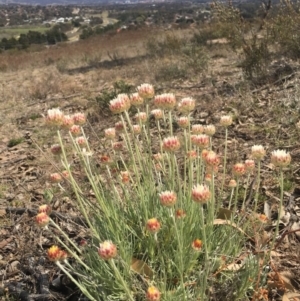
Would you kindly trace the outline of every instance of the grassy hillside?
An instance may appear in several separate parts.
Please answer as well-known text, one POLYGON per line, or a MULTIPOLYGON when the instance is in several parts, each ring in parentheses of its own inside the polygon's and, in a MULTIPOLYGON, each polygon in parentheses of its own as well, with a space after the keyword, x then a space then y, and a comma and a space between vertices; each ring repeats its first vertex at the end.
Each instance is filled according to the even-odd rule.
POLYGON ((101 300, 109 296, 118 300, 266 300, 299 300, 299 183, 299 63, 297 57, 297 39, 288 39, 298 19, 298 14, 287 14, 288 6, 283 7, 282 15, 271 15, 247 23, 236 9, 218 4, 212 21, 184 26, 141 27, 117 32, 113 31, 73 43, 59 43, 53 46, 33 46, 25 51, 5 51, 0 54, 1 113, 0 128, 0 216, 1 234, 0 245, 2 290, 0 297, 9 300, 27 295, 59 300, 78 300, 82 295, 74 284, 80 279, 77 284, 90 300, 101 300), (132 106, 127 113, 118 114, 110 101, 132 95, 142 83, 151 83, 158 97, 150 100, 140 107, 132 106), (82 126, 85 137, 70 136, 65 126, 61 128, 49 123, 49 109, 60 108, 68 118, 81 111, 87 119, 82 126), (58 266, 73 277, 72 281, 60 276, 57 265, 44 257, 64 254, 48 248, 55 244, 68 253, 69 265, 60 258, 58 266), (39 227, 48 217, 36 217, 42 203, 52 208, 49 230, 39 227), (163 118, 155 121, 155 114, 147 115, 145 126, 141 117, 161 105, 161 99, 166 99, 163 118), (195 101, 188 115, 180 106, 187 96, 195 101), (126 121, 127 131, 113 135, 116 123, 126 121), (65 145, 65 153, 59 157, 53 155, 53 145, 65 145), (210 163, 199 145, 216 152, 210 163), (286 162, 274 160, 274 151, 280 149, 286 162), (255 168, 246 173, 245 161, 254 159, 255 168), (141 133, 135 134, 133 125, 141 127, 141 133), (188 120, 191 125, 183 129, 182 124, 188 120), (114 260, 106 260, 105 254, 111 254, 114 260), (124 149, 119 152, 119 143, 123 143, 124 149), (224 117, 231 120, 224 126, 224 117), (207 187, 211 193, 202 194, 207 187))

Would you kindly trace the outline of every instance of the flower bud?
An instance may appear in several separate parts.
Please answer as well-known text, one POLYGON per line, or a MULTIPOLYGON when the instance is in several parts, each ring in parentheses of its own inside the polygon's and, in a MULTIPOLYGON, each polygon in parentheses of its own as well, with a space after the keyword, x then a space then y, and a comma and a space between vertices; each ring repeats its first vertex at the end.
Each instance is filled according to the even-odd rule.
POLYGON ((156 287, 152 286, 148 288, 146 294, 146 300, 151 301, 159 301, 160 299, 161 294, 159 290, 156 287))
POLYGON ((98 253, 99 255, 102 259, 107 260, 114 258, 117 256, 117 250, 116 245, 114 245, 111 241, 107 240, 102 243, 100 243, 100 248, 99 246, 98 253))
POLYGON ((62 176, 58 173, 54 173, 50 174, 50 181, 53 183, 58 183, 62 181, 62 176))
POLYGON ((51 153, 55 155, 60 155, 62 153, 62 149, 60 145, 59 144, 55 144, 51 146, 51 153))
POLYGON ((186 216, 186 212, 182 209, 177 209, 175 212, 175 214, 176 218, 180 219, 185 217, 186 216))
POLYGON ((52 211, 51 206, 46 204, 39 206, 38 212, 41 213, 47 213, 45 214, 50 215, 52 211))
POLYGON ((58 126, 60 126, 63 122, 64 115, 62 111, 58 108, 52 108, 54 109, 50 109, 47 111, 46 122, 47 123, 51 125, 58 126))
POLYGON ((63 117, 61 126, 66 129, 70 129, 74 124, 74 122, 73 118, 69 115, 64 115, 63 117))
POLYGON ((233 167, 233 169, 232 170, 234 175, 238 177, 244 175, 246 171, 245 165, 242 163, 236 163, 233 167))
POLYGON ((140 123, 145 124, 147 121, 147 116, 146 112, 140 112, 135 115, 135 120, 140 123))
POLYGON ((189 97, 185 97, 187 98, 184 98, 179 102, 177 107, 179 112, 185 113, 189 113, 190 111, 194 110, 195 106, 195 100, 189 97))
POLYGON ((170 207, 174 206, 177 200, 177 196, 175 192, 173 191, 164 191, 159 194, 160 202, 163 206, 170 207))
POLYGON ((261 145, 253 145, 251 149, 252 153, 252 157, 253 159, 258 161, 262 160, 266 153, 266 152, 263 146, 261 145))
POLYGON ((109 140, 113 140, 116 136, 116 133, 115 128, 108 128, 104 130, 105 136, 105 138, 109 140))
POLYGON ((215 126, 213 125, 207 125, 204 129, 205 134, 207 134, 209 136, 213 136, 215 134, 216 130, 215 126))
POLYGON ((194 124, 193 126, 192 124, 192 128, 191 130, 193 134, 200 134, 204 133, 204 126, 201 124, 194 124))
POLYGON ((220 125, 227 127, 231 125, 232 123, 232 117, 228 115, 224 115, 226 116, 221 116, 220 121, 220 125))
POLYGON ((128 110, 129 109, 131 104, 130 101, 129 96, 128 98, 127 94, 119 94, 116 98, 110 101, 110 103, 109 107, 113 114, 118 114, 128 110))
POLYGON ((180 128, 187 128, 189 125, 189 118, 184 116, 179 118, 178 117, 177 122, 180 128))
POLYGON ((144 99, 138 94, 140 93, 134 93, 131 95, 130 96, 131 105, 133 105, 137 107, 137 106, 141 106, 144 102, 144 99))
POLYGON ((284 150, 276 150, 272 152, 271 157, 271 163, 275 165, 276 166, 281 167, 285 167, 289 165, 291 161, 291 157, 289 153, 288 153, 284 150))
POLYGON ((144 83, 137 87, 137 91, 140 96, 145 99, 149 99, 153 97, 154 97, 155 92, 154 91, 154 87, 150 84, 144 83))
POLYGON ((233 179, 232 178, 229 182, 228 187, 233 188, 235 188, 237 186, 237 182, 233 179))
POLYGON ((81 137, 78 137, 74 140, 76 141, 78 145, 83 146, 87 144, 87 142, 84 136, 79 136, 81 137))
POLYGON ((152 218, 148 220, 146 224, 146 228, 149 232, 154 233, 158 232, 160 230, 161 226, 159 222, 156 218, 152 218))
POLYGON ((167 93, 163 94, 155 96, 154 101, 154 105, 158 107, 159 109, 166 110, 172 110, 176 105, 176 99, 174 95, 175 94, 170 93, 167 93))
POLYGON ((50 221, 50 219, 48 215, 44 212, 40 212, 42 213, 37 214, 35 218, 36 222, 36 224, 40 227, 44 227, 48 225, 50 221))
POLYGON ((192 190, 192 199, 196 202, 202 204, 207 203, 207 202, 210 198, 211 192, 210 194, 209 187, 206 185, 200 185, 198 184, 194 186, 192 190))
POLYGON ((250 159, 245 160, 245 164, 244 162, 245 166, 246 172, 250 173, 251 172, 254 170, 255 166, 255 161, 250 159))
POLYGON ((151 115, 153 115, 156 121, 157 120, 162 119, 163 117, 163 111, 159 109, 155 109, 151 111, 151 115))
POLYGON ((79 125, 75 125, 75 123, 69 130, 73 135, 77 135, 81 134, 81 127, 79 125))
POLYGON ((195 239, 192 243, 192 248, 197 251, 200 251, 202 247, 203 244, 201 240, 199 239, 195 239))
POLYGON ((86 117, 84 113, 78 112, 72 115, 72 116, 74 124, 78 125, 82 125, 86 123, 86 117))
POLYGON ((177 151, 180 147, 180 143, 178 137, 174 136, 172 136, 163 139, 163 143, 162 148, 167 152, 173 152, 177 151))

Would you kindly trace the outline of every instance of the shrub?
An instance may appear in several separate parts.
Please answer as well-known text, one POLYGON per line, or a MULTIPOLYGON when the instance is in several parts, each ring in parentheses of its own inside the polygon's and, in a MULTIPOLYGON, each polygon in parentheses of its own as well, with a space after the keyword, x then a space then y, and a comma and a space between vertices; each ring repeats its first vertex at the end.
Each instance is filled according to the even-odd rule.
POLYGON ((166 81, 175 79, 186 78, 191 70, 195 73, 201 72, 207 68, 208 56, 205 50, 202 46, 195 43, 193 38, 190 42, 188 39, 179 37, 174 34, 168 34, 162 39, 149 39, 146 46, 148 54, 153 57, 166 58, 171 59, 171 62, 161 65, 156 72, 155 77, 157 81, 161 80, 166 81))
POLYGON ((298 2, 284 1, 280 2, 280 6, 278 10, 274 16, 269 20, 268 25, 272 34, 273 42, 275 42, 280 46, 280 50, 283 54, 292 58, 300 58, 300 36, 299 32, 300 12, 300 7, 298 2))
POLYGON ((104 89, 100 95, 96 97, 96 101, 101 111, 105 111, 107 112, 109 108, 109 101, 115 98, 118 94, 122 94, 123 93, 128 94, 132 92, 133 88, 133 86, 129 84, 122 80, 118 81, 117 81, 113 84, 113 88, 112 90, 108 89, 104 89))
POLYGON ((208 55, 206 51, 203 47, 195 45, 196 44, 187 44, 182 50, 183 54, 183 57, 187 67, 193 69, 194 72, 201 72, 207 69, 208 63, 208 59, 209 61, 208 55))
POLYGON ((164 64, 157 69, 155 73, 155 80, 158 81, 169 81, 177 79, 183 79, 187 77, 187 71, 184 65, 185 64, 179 64, 179 62, 170 62, 172 63, 164 64))
POLYGON ((195 44, 198 45, 202 46, 206 46, 208 41, 210 40, 222 38, 226 36, 223 31, 220 27, 218 23, 212 23, 210 25, 200 29, 194 33, 191 41, 195 44))
MULTIPOLYGON (((80 138, 75 136, 72 127, 68 135, 62 130, 58 131, 59 144, 52 148, 54 153, 60 156, 64 173, 72 189, 70 193, 74 196, 87 228, 85 240, 78 246, 47 214, 50 210, 49 206, 42 206, 35 220, 41 228, 48 224, 61 234, 55 238, 61 247, 53 246, 48 251, 48 256, 80 289, 91 300, 211 300, 253 300, 260 291, 264 291, 267 276, 265 267, 279 230, 279 218, 273 238, 263 252, 256 252, 260 245, 251 248, 249 243, 262 233, 266 217, 256 213, 260 180, 260 163, 265 155, 265 149, 259 145, 252 146, 252 156, 255 161, 234 164, 231 175, 227 175, 227 134, 233 118, 223 115, 219 124, 225 128, 225 144, 222 178, 218 172, 220 158, 213 150, 214 126, 190 125, 190 114, 195 106, 195 100, 186 97, 177 105, 175 96, 170 93, 155 96, 153 103, 157 108, 152 114, 156 117, 156 130, 151 132, 148 124, 150 101, 154 95, 152 85, 143 84, 137 89, 145 102, 142 106, 139 98, 138 112, 133 121, 129 116, 130 101, 126 94, 120 94, 110 104, 110 110, 121 117, 118 127, 105 130, 103 141, 106 153, 94 154, 82 129, 80 138), (251 177, 256 180, 253 214, 244 213, 246 197, 240 194, 240 185, 248 172, 248 184, 251 177), (75 171, 74 157, 78 158, 81 168, 75 171), (229 189, 223 184, 233 176, 236 180, 231 182, 229 189), (176 121, 183 127, 176 131, 172 124, 176 121), (182 118, 177 119, 175 105, 182 118), (222 203, 223 197, 229 198, 229 202, 222 203), (100 161, 100 170, 96 165, 100 161), (80 176, 86 179, 80 182, 80 176), (72 257, 72 261, 68 261, 68 256, 72 257), (71 141, 67 146, 64 141, 71 141)), ((84 123, 83 115, 66 116, 58 109, 48 110, 47 121, 49 125, 66 127, 70 121, 84 123)), ((279 150, 272 153, 271 162, 279 168, 281 193, 279 209, 283 207, 283 167, 287 167, 290 162, 290 155, 284 151, 279 150)), ((60 182, 63 177, 56 173, 51 175, 52 182, 60 182)))
POLYGON ((239 65, 242 69, 247 79, 251 79, 252 80, 257 79, 261 79, 268 74, 268 68, 270 65, 271 59, 271 55, 267 41, 263 40, 257 42, 256 41, 251 45, 245 45, 243 48, 244 59, 240 63, 239 65))
POLYGON ((179 37, 174 34, 168 34, 162 38, 155 38, 153 37, 148 40, 146 44, 147 53, 151 56, 156 57, 162 57, 180 53, 181 49, 184 44, 184 39, 179 37))
POLYGON ((215 3, 213 7, 214 16, 220 24, 220 28, 222 28, 222 33, 227 39, 233 50, 237 51, 242 50, 241 60, 239 64, 243 71, 247 79, 254 80, 259 79, 267 75, 268 68, 272 59, 271 53, 269 48, 271 47, 268 28, 266 28, 263 36, 259 38, 259 32, 264 23, 264 19, 267 16, 270 6, 266 6, 261 22, 256 21, 254 25, 250 22, 244 19, 240 10, 232 5, 226 5, 218 3, 215 3))

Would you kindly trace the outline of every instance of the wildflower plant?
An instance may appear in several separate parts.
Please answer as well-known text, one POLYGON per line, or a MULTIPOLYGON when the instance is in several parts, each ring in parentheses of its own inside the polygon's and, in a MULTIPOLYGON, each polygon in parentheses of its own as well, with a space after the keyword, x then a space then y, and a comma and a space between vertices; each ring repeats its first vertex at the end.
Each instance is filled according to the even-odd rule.
MULTIPOLYGON (((59 109, 51 110, 46 118, 48 124, 58 127, 59 146, 52 146, 52 153, 61 157, 61 169, 68 172, 68 181, 78 209, 86 225, 86 243, 81 247, 57 224, 48 215, 52 208, 45 207, 35 219, 39 227, 55 228, 58 232, 57 245, 48 250, 49 259, 58 265, 90 300, 208 300, 214 295, 217 299, 236 300, 250 300, 256 289, 265 285, 257 275, 263 272, 260 257, 252 252, 247 245, 249 238, 244 231, 245 219, 239 218, 238 192, 249 165, 254 168, 254 161, 248 160, 249 164, 237 163, 231 169, 235 178, 229 187, 223 187, 225 180, 232 179, 232 174, 227 174, 226 164, 213 149, 212 139, 217 128, 213 126, 191 125, 190 113, 196 107, 193 98, 185 98, 177 104, 175 95, 168 93, 155 96, 154 89, 149 83, 139 86, 136 93, 130 96, 122 94, 110 101, 110 110, 120 118, 114 127, 104 131, 104 138, 111 147, 106 155, 92 153, 89 139, 81 126, 79 137, 63 125, 64 115, 59 109), (229 219, 220 222, 219 211, 224 205, 219 197, 227 194, 232 210, 229 219), (81 183, 72 172, 75 168, 73 161, 74 153, 80 162, 80 170, 89 182, 81 183), (186 126, 173 130, 173 120, 184 120, 186 126), (243 258, 240 269, 229 268, 239 258, 243 258), (139 106, 137 115, 131 114, 130 105, 139 106), (155 118, 155 130, 149 118, 150 111, 155 118), (64 143, 69 140, 72 146, 64 143), (222 191, 217 190, 222 184, 222 191), (63 139, 68 134, 69 139, 63 139)), ((272 162, 282 170, 290 161, 289 155, 282 151, 275 151, 272 155, 272 162)), ((81 114, 71 120, 80 127, 85 119, 81 114)), ((223 127, 227 128, 232 121, 230 116, 220 120, 223 127)), ((254 159, 260 162, 254 151, 265 151, 261 146, 251 149, 254 159)), ((52 181, 57 182, 58 175, 51 175, 52 181)))

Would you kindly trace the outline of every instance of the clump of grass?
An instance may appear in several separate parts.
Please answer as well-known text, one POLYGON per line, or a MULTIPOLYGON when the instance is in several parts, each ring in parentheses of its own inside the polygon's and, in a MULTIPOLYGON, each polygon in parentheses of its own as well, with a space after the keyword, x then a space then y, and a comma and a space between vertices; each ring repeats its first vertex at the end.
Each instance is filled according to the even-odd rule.
POLYGON ((155 74, 155 80, 159 82, 162 81, 169 81, 179 79, 183 79, 187 77, 187 71, 185 66, 181 64, 180 66, 179 63, 180 62, 171 62, 169 63, 159 67, 156 71, 155 74))
POLYGON ((10 146, 10 148, 22 143, 24 140, 24 138, 22 137, 18 137, 20 138, 14 138, 10 139, 7 145, 9 148, 10 146))
POLYGON ((34 120, 38 119, 42 117, 41 114, 37 113, 32 113, 29 117, 29 119, 34 120))
MULTIPOLYGON (((249 247, 249 240, 254 242, 267 219, 256 213, 260 179, 260 162, 265 155, 264 147, 256 145, 252 147, 253 162, 247 164, 242 161, 226 169, 227 151, 223 162, 214 150, 215 126, 192 125, 191 113, 195 107, 195 100, 186 97, 177 103, 174 93, 167 93, 154 96, 154 90, 151 85, 145 84, 138 87, 138 93, 131 96, 122 93, 108 103, 110 110, 121 118, 115 128, 109 128, 104 131, 103 140, 106 152, 95 155, 82 128, 80 133, 77 126, 85 121, 82 115, 66 116, 58 109, 48 110, 47 123, 63 128, 57 133, 60 144, 51 149, 60 159, 63 172, 50 175, 54 185, 60 185, 63 178, 67 179, 72 189, 71 194, 76 197, 78 208, 88 228, 86 242, 81 248, 50 218, 43 206, 36 218, 37 225, 53 227, 61 234, 55 238, 66 251, 57 246, 48 249, 48 256, 78 287, 91 300, 211 300, 252 300, 259 290, 266 287, 267 273, 264 268, 267 263, 278 232, 279 219, 277 223, 274 238, 262 253, 256 251, 261 245, 256 245, 253 253, 249 247), (246 193, 243 189, 241 194, 239 188, 248 174, 247 184, 256 179, 257 185, 253 213, 245 212, 239 204, 246 193), (233 177, 236 183, 229 208, 224 208, 223 200, 231 195, 232 189, 223 184, 233 177), (75 165, 70 164, 75 153, 81 166, 80 171, 86 182, 80 182, 74 172, 75 165), (150 110, 152 106, 156 109, 151 111, 157 128, 153 133, 150 127, 150 110), (131 103, 136 103, 136 115, 132 118, 130 112, 131 103), (221 211, 227 211, 224 219, 218 218, 221 211), (68 261, 66 252, 73 258, 72 263, 68 261), (69 134, 62 130, 69 127, 69 134), (174 122, 180 126, 175 130, 174 122), (100 169, 95 166, 100 161, 100 169)), ((283 200, 283 170, 290 162, 290 155, 284 151, 274 151, 270 161, 279 168, 280 206, 283 200)), ((225 127, 225 149, 232 120, 231 116, 223 116, 220 121, 220 132, 225 127)))

